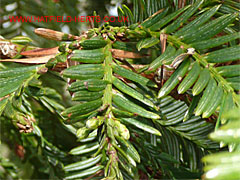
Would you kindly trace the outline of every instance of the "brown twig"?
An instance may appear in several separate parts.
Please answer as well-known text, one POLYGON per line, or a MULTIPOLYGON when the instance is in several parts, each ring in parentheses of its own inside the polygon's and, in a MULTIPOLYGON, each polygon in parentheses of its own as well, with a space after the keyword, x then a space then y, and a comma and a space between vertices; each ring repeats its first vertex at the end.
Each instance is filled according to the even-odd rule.
POLYGON ((99 170, 99 171, 92 175, 87 178, 83 179, 86 180, 90 180, 94 177, 101 174, 102 172, 103 174, 103 170, 99 170))
POLYGON ((57 54, 58 52, 58 47, 55 47, 51 48, 39 48, 32 50, 24 51, 19 54, 29 57, 34 56, 43 56, 57 54))
POLYGON ((130 59, 138 58, 142 58, 146 56, 147 55, 141 55, 141 54, 128 51, 121 50, 117 49, 111 49, 110 51, 112 52, 112 56, 115 58, 132 58, 130 59))
MULTIPOLYGON (((166 47, 167 35, 165 34, 160 34, 160 38, 161 46, 162 53, 164 53, 166 49, 166 47)), ((161 88, 163 85, 163 81, 164 71, 163 73, 164 69, 164 67, 165 66, 161 65, 161 68, 160 81, 161 88)))
POLYGON ((30 58, 16 59, 4 59, 0 60, 0 62, 15 62, 19 63, 34 64, 43 64, 47 63, 50 59, 55 57, 55 55, 47 55, 49 56, 34 57, 30 58))

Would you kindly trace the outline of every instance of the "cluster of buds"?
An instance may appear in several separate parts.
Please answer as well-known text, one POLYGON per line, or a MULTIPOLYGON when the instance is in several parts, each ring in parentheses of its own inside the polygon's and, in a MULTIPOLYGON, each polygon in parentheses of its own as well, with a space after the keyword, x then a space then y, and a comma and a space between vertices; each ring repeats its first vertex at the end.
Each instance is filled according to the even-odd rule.
POLYGON ((35 121, 29 117, 25 118, 27 117, 23 117, 24 120, 18 119, 18 122, 16 124, 19 129, 19 132, 22 133, 31 133, 33 130, 32 121, 35 121))
POLYGON ((109 25, 109 23, 105 23, 104 25, 98 28, 94 28, 89 30, 87 33, 88 37, 90 37, 99 36, 99 35, 106 39, 108 38, 113 41, 117 40, 116 39, 116 37, 123 37, 125 35, 127 28, 128 27, 114 27, 109 25))
POLYGON ((126 35, 126 37, 130 39, 142 39, 147 37, 150 36, 149 32, 148 32, 142 27, 137 24, 134 24, 130 26, 128 30, 127 28, 126 35))
POLYGON ((100 116, 98 116, 87 120, 86 122, 86 126, 79 129, 78 128, 77 135, 78 139, 81 139, 79 140, 86 138, 88 136, 91 131, 96 129, 103 124, 104 121, 104 117, 100 116))

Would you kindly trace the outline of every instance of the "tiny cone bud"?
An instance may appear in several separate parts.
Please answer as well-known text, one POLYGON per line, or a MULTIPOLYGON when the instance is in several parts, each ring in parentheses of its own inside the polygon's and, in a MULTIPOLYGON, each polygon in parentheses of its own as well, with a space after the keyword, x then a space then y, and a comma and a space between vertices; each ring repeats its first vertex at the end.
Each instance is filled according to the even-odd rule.
POLYGON ((125 139, 128 140, 130 138, 130 134, 129 131, 126 126, 122 124, 118 121, 115 121, 115 124, 120 135, 121 136, 125 139))
POLYGON ((124 139, 128 140, 130 138, 130 134, 128 129, 127 129, 125 125, 121 124, 120 123, 119 129, 119 133, 124 139))
POLYGON ((87 128, 92 129, 96 129, 98 126, 98 119, 96 118, 92 118, 88 120, 87 119, 86 126, 87 128))
POLYGON ((77 133, 77 137, 80 139, 86 138, 88 135, 90 131, 89 130, 87 127, 83 127, 83 128, 78 129, 77 133))
POLYGON ((96 118, 92 118, 88 120, 87 119, 86 126, 87 128, 91 129, 95 129, 99 126, 104 122, 104 118, 99 116, 96 118))
POLYGON ((75 40, 79 38, 80 37, 69 34, 66 34, 62 32, 56 31, 50 29, 40 28, 36 28, 34 32, 38 35, 44 37, 44 38, 58 41, 67 40, 75 40))

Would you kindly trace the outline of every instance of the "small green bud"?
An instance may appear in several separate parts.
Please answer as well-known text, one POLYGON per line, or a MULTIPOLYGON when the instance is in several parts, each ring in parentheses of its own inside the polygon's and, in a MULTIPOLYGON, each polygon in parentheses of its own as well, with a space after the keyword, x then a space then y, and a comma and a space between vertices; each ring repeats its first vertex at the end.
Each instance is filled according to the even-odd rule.
POLYGON ((81 46, 80 45, 78 41, 73 41, 73 42, 69 44, 68 48, 74 50, 72 49, 77 49, 81 46))
POLYGON ((83 127, 83 128, 78 129, 77 133, 77 137, 80 139, 83 139, 87 137, 90 131, 87 127, 83 127))
POLYGON ((94 117, 95 118, 92 118, 88 120, 87 119, 86 126, 89 130, 90 129, 96 129, 98 126, 98 119, 94 117))
POLYGON ((66 62, 67 60, 67 53, 61 53, 59 54, 55 57, 58 63, 59 62, 66 62))
POLYGON ((112 31, 115 33, 119 32, 120 28, 118 27, 112 27, 112 31))
POLYGON ((46 64, 46 65, 47 68, 51 68, 55 66, 57 63, 57 59, 55 58, 51 58, 46 64))
POLYGON ((130 134, 129 131, 126 126, 122 124, 118 121, 115 121, 115 124, 120 135, 121 136, 125 139, 128 140, 130 138, 130 134))
POLYGON ((121 28, 119 29, 119 33, 125 33, 127 31, 125 29, 121 28))
POLYGON ((88 120, 87 119, 86 126, 87 128, 91 129, 95 129, 103 123, 104 119, 103 117, 98 116, 97 118, 95 117, 88 120))
POLYGON ((58 50, 61 52, 65 52, 66 50, 66 43, 64 42, 65 43, 61 43, 59 46, 58 50))
POLYGON ((134 23, 136 24, 131 24, 129 28, 129 29, 133 30, 138 27, 138 23, 134 23))
POLYGON ((120 135, 125 139, 128 140, 130 138, 130 134, 128 129, 127 129, 125 125, 121 124, 119 130, 120 135))
POLYGON ((110 39, 114 41, 116 40, 115 36, 111 33, 108 33, 109 40, 110 39))

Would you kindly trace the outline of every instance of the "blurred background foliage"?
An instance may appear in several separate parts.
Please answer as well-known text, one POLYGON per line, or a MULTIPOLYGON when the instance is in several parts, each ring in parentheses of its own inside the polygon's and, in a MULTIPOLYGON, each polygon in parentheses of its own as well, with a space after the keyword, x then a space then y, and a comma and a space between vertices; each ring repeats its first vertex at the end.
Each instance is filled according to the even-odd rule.
POLYGON ((0 15, 0 33, 4 38, 9 39, 18 35, 25 35, 32 38, 34 40, 34 44, 40 47, 52 47, 56 45, 56 41, 51 41, 41 38, 34 34, 33 30, 38 27, 47 28, 77 35, 81 34, 82 31, 89 28, 89 23, 83 22, 46 22, 18 23, 9 23, 9 16, 65 16, 63 17, 69 16, 73 17, 78 16, 89 16, 93 15, 93 11, 96 11, 101 18, 107 15, 112 15, 117 16, 117 7, 121 1, 115 0, 81 0, 77 1, 73 0, 16 0, 18 1, 10 0, 1 0, 0 15))

